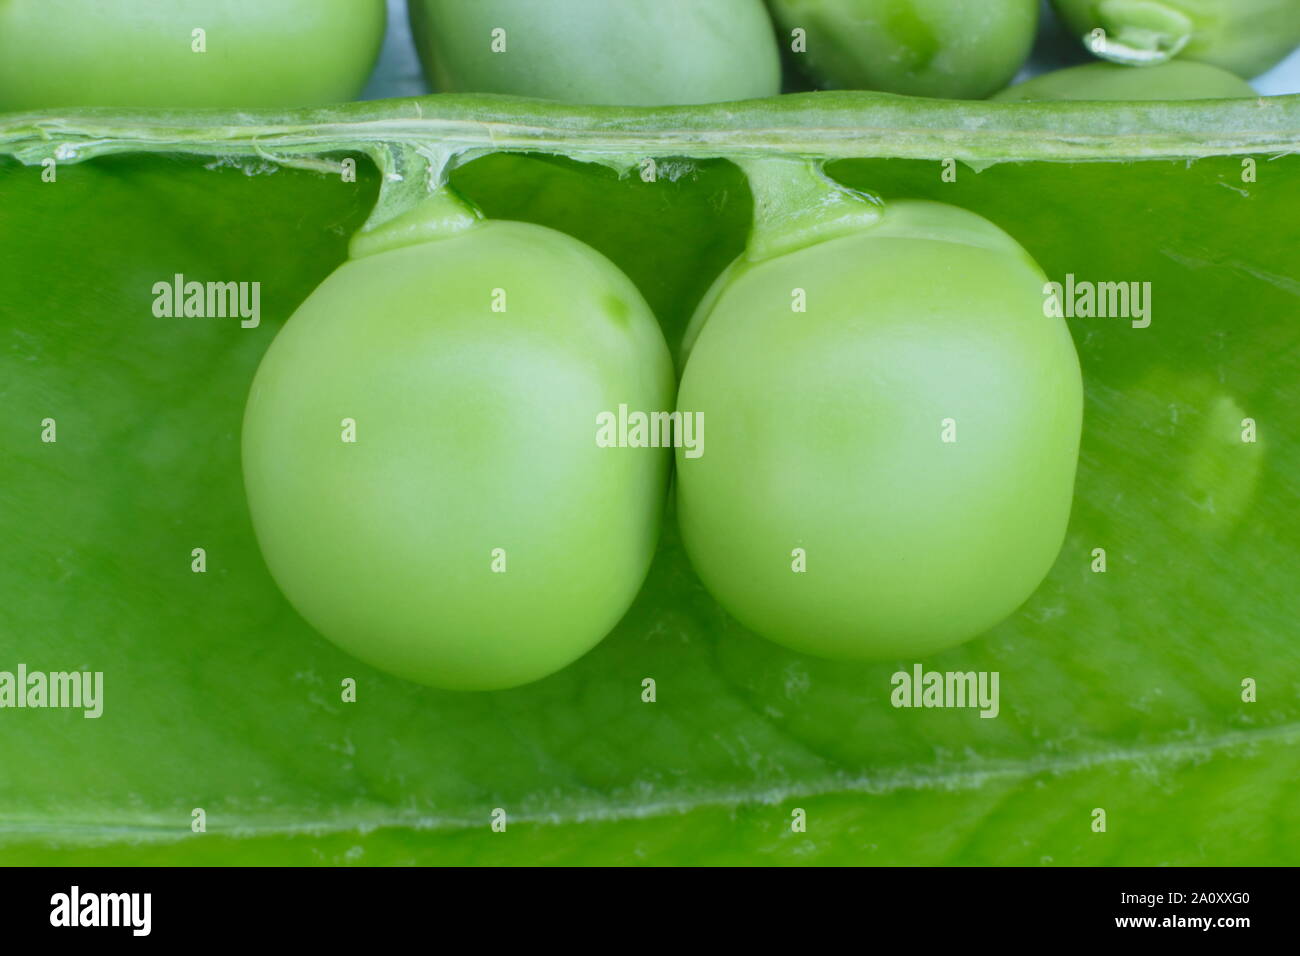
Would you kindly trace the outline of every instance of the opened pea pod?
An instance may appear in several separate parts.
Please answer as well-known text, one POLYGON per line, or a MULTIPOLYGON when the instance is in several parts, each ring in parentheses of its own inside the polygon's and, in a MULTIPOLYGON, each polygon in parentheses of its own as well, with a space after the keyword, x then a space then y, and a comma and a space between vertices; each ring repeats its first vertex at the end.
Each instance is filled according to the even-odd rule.
MULTIPOLYGON (((1296 428, 1295 243, 1300 215, 1300 97, 1156 105, 978 103, 828 92, 737 104, 638 111, 461 95, 276 113, 80 112, 0 117, 0 297, 11 330, 1 356, 7 665, 106 670, 103 719, 39 710, 5 711, 0 766, 41 757, 40 773, 11 775, 1 811, 5 859, 137 862, 762 862, 1130 865, 1300 861, 1293 799, 1300 711, 1295 633, 1300 516, 1288 498, 1300 466, 1296 428), (599 415, 623 404, 701 413, 707 438, 680 452, 678 504, 640 590, 672 458, 661 448, 601 447, 599 415), (167 318, 150 309, 152 285, 181 273, 214 289, 263 285, 261 323, 249 329, 223 309, 167 318), (895 706, 892 677, 1001 679, 1001 708, 895 706), (693 330, 679 403, 652 319, 618 271, 625 270, 677 343, 689 313, 723 271, 693 330), (1066 287, 1075 279, 1121 307, 1055 318, 1030 255, 1066 287), (495 219, 430 199, 418 160, 454 154, 451 183, 495 219), (1088 382, 1078 482, 1071 501, 1077 381, 1066 321, 1088 382), (805 156, 874 196, 806 176, 805 156), (1088 830, 1098 806, 1122 840, 1088 830), (190 831, 191 808, 207 807, 209 836, 190 831)), ((1113 68, 1144 84, 1164 68, 1113 68)))

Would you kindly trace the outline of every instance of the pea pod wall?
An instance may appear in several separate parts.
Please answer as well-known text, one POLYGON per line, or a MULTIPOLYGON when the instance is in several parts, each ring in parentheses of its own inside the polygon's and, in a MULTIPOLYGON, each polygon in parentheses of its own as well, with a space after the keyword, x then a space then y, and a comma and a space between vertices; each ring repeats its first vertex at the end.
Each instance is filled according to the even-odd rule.
POLYGON ((6 666, 104 671, 104 713, 5 710, 0 772, 0 853, 10 862, 736 862, 1113 864, 1298 862, 1297 743, 1297 486, 1297 187, 1300 97, 1194 104, 960 104, 831 93, 715 108, 613 112, 486 97, 440 97, 288 113, 218 114, 93 112, 0 120, 0 306, 7 342, 0 355, 2 469, 0 630, 6 666), (372 670, 325 642, 290 609, 265 568, 249 523, 237 442, 252 373, 282 322, 341 261, 355 233, 398 216, 453 153, 452 184, 491 216, 544 224, 590 244, 631 276, 674 344, 706 288, 746 243, 752 199, 735 159, 784 155, 825 159, 832 177, 885 199, 933 199, 977 212, 1016 238, 1053 279, 1151 281, 1155 305, 1149 327, 1115 319, 1069 319, 1085 385, 1084 429, 1073 511, 1063 550, 1044 584, 1018 613, 976 641, 925 660, 927 668, 1000 673, 1001 713, 892 708, 891 675, 914 661, 833 665, 762 641, 725 615, 697 582, 669 520, 646 585, 612 636, 566 670, 520 689, 469 696, 423 688, 372 670), (151 285, 176 273, 202 280, 263 280, 261 323, 155 316, 151 285), (512 839, 496 839, 488 826, 495 807, 508 811, 512 839), (57 419, 58 442, 40 441, 43 419, 57 419), (1096 807, 1107 809, 1109 833, 1089 826, 1096 807), (807 811, 808 832, 791 831, 794 808, 807 811), (191 831, 193 809, 206 810, 207 833, 191 831), (206 549, 206 573, 192 572, 193 548, 206 549), (1257 423, 1258 441, 1241 442, 1243 419, 1257 423), (357 681, 356 703, 341 701, 344 679, 357 681))

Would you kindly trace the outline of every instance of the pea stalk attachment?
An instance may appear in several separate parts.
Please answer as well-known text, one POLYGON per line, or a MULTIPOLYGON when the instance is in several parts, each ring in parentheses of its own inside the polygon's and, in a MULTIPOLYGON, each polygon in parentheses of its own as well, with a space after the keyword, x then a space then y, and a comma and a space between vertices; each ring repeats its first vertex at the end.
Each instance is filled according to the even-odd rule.
POLYGON ((787 253, 817 242, 869 228, 881 221, 882 207, 879 199, 836 182, 826 175, 823 163, 803 158, 765 157, 739 159, 738 163, 747 175, 754 201, 753 223, 745 255, 751 262, 787 253))
POLYGON ((368 230, 364 229, 354 236, 348 249, 353 260, 422 242, 455 237, 482 223, 485 219, 480 211, 456 192, 449 184, 440 185, 410 209, 368 230))

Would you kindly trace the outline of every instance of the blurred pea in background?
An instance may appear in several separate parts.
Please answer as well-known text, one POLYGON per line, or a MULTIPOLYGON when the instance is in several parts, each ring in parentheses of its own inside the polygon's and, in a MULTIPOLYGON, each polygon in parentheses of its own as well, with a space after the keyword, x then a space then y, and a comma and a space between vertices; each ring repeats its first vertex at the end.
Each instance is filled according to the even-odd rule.
MULTIPOLYGON (((380 59, 362 98, 373 99, 424 95, 431 92, 417 55, 407 14, 407 0, 387 0, 389 12, 388 29, 380 59)), ((1038 36, 1029 60, 1014 79, 1016 83, 1055 69, 1095 61, 1078 40, 1066 31, 1047 0, 1043 0, 1038 36)), ((1278 95, 1300 92, 1300 48, 1273 68, 1251 81, 1251 85, 1262 95, 1278 95)))

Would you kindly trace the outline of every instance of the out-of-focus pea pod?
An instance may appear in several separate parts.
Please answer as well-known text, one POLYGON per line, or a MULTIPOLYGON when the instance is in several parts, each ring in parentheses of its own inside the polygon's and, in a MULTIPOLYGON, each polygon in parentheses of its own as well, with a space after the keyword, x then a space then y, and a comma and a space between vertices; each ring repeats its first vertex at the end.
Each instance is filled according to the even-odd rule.
POLYGON ((1107 60, 1132 65, 1159 64, 1176 57, 1212 64, 1249 78, 1268 70, 1300 43, 1300 0, 1052 0, 1056 10, 1071 31, 1079 35, 1090 51, 1107 60))
POLYGON ((1093 63, 1063 69, 1044 74, 995 94, 991 99, 1005 101, 1051 100, 1186 100, 1249 97, 1256 95, 1255 90, 1237 75, 1208 64, 1175 61, 1140 69, 1112 63, 1093 63))

